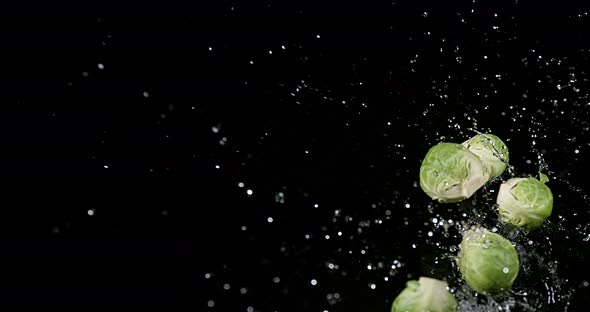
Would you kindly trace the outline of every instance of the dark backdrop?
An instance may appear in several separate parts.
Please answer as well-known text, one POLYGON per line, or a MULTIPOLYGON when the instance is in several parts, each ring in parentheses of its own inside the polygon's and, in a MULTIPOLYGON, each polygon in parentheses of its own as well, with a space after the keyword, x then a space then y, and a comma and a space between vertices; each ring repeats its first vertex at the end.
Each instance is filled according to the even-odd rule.
MULTIPOLYGON (((26 3, 0 12, 0 106, 1 246, 0 295, 2 304, 30 304, 100 311, 117 305, 155 307, 171 311, 386 311, 408 277, 431 275, 442 279, 454 274, 450 248, 461 240, 430 224, 433 219, 461 218, 461 214, 431 203, 417 186, 418 167, 428 147, 441 140, 462 141, 473 134, 470 129, 490 131, 507 140, 518 176, 544 171, 557 178, 555 182, 556 210, 546 230, 531 238, 549 250, 541 256, 544 262, 558 261, 556 273, 529 292, 539 310, 562 311, 567 301, 572 311, 582 310, 589 294, 586 274, 588 207, 587 156, 589 150, 588 47, 588 11, 574 6, 530 4, 514 1, 499 8, 480 1, 452 5, 394 1, 324 2, 220 1, 208 3, 108 3, 84 4, 26 3), (551 302, 548 282, 555 282, 557 302, 551 302)), ((532 269, 516 287, 522 293, 537 273, 532 269)))

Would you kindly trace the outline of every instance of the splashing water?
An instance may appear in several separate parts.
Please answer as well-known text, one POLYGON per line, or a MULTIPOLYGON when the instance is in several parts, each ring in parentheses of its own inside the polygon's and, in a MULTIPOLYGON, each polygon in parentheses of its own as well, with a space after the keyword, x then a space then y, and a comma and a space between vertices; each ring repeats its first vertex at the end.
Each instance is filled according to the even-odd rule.
MULTIPOLYGON (((279 239, 280 256, 292 258, 287 276, 281 276, 280 281, 291 281, 289 291, 282 289, 281 297, 295 292, 302 297, 320 298, 319 311, 347 311, 360 305, 366 311, 386 311, 407 280, 427 276, 446 280, 459 302, 459 311, 568 311, 578 290, 589 287, 589 278, 577 270, 590 255, 590 196, 582 184, 587 178, 582 175, 586 152, 590 154, 590 108, 588 93, 581 92, 590 86, 578 64, 586 64, 587 51, 568 59, 544 55, 540 49, 532 48, 518 54, 521 58, 502 64, 500 54, 475 61, 463 52, 464 48, 450 39, 440 44, 459 65, 441 73, 427 71, 428 81, 422 85, 423 77, 406 79, 413 88, 398 87, 391 83, 383 93, 394 94, 386 100, 402 104, 379 110, 362 82, 363 74, 345 83, 345 90, 312 78, 282 86, 287 103, 292 104, 293 111, 306 117, 321 115, 321 125, 314 130, 329 129, 324 142, 344 156, 351 155, 349 164, 362 178, 345 180, 354 186, 324 196, 323 191, 309 192, 298 186, 288 190, 274 184, 270 200, 292 215, 298 216, 321 196, 322 204, 309 210, 309 217, 293 227, 293 238, 285 234, 279 239), (432 201, 422 191, 417 182, 420 163, 429 147, 440 141, 462 143, 474 133, 492 133, 503 139, 510 151, 510 161, 503 175, 491 181, 467 200, 456 204, 442 204, 432 201), (465 284, 455 263, 462 232, 473 225, 481 225, 509 239, 515 246, 520 258, 520 272, 512 288, 504 294, 496 297, 478 295, 465 284), (539 172, 547 173, 554 198, 553 214, 539 228, 527 233, 498 221, 496 199, 500 182, 515 177, 537 176, 539 172), (318 112, 316 102, 329 107, 329 113, 318 112), (523 74, 535 70, 535 80, 523 74), (334 138, 340 139, 341 145, 331 143, 334 138), (520 73, 513 81, 508 78, 520 73)), ((408 72, 417 73, 440 64, 421 67, 428 59, 421 54, 412 53, 408 72)), ((305 161, 313 162, 322 151, 305 153, 305 161)), ((341 178, 352 174, 344 166, 341 178)), ((329 167, 329 160, 313 169, 329 167)), ((284 225, 278 217, 272 225, 284 225)), ((442 58, 439 63, 446 64, 450 61, 442 58)))

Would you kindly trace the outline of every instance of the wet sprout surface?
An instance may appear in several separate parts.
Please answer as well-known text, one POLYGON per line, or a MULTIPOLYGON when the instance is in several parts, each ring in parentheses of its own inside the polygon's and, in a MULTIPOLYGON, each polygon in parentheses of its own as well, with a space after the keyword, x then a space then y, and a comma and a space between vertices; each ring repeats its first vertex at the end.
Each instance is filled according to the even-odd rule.
POLYGON ((421 312, 425 311, 438 312, 455 312, 457 308, 458 304, 455 298, 448 290, 448 286, 446 282, 431 278, 425 277, 421 277, 417 280, 408 281, 404 290, 397 296, 392 305, 391 312, 421 312))
POLYGON ((539 180, 533 177, 527 178, 513 178, 501 184, 498 194, 497 202, 501 221, 529 230, 537 228, 551 215, 553 206, 553 195, 549 187, 545 185, 549 180, 546 175, 540 173, 539 180))
POLYGON ((467 148, 473 153, 477 155, 483 163, 490 175, 490 179, 493 179, 501 175, 509 162, 509 151, 505 143, 498 137, 492 134, 478 134, 461 144, 467 148))
POLYGON ((443 142, 436 145, 429 150, 421 164, 420 171, 420 185, 427 195, 433 199, 443 203, 458 202, 470 197, 481 187, 487 182, 490 177, 490 172, 479 157, 460 144, 443 142))
POLYGON ((511 287, 518 275, 519 267, 519 259, 516 251, 510 241, 498 234, 493 233, 482 227, 476 227, 466 231, 463 235, 463 239, 459 247, 459 252, 456 261, 463 278, 472 289, 481 294, 488 295, 497 295, 507 290, 511 287))
POLYGON ((442 142, 429 149, 421 164, 420 171, 420 186, 429 197, 442 203, 449 203, 458 202, 468 198, 491 179, 497 178, 503 173, 508 163, 509 153, 508 149, 502 140, 493 134, 478 134, 461 144, 442 142))

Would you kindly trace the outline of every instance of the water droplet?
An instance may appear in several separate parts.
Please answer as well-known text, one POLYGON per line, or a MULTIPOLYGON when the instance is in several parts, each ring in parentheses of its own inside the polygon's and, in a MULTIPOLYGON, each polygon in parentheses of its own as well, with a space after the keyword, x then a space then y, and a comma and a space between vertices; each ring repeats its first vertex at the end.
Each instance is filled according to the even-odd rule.
POLYGON ((277 192, 274 197, 275 201, 276 202, 281 204, 285 203, 285 196, 283 192, 277 192))

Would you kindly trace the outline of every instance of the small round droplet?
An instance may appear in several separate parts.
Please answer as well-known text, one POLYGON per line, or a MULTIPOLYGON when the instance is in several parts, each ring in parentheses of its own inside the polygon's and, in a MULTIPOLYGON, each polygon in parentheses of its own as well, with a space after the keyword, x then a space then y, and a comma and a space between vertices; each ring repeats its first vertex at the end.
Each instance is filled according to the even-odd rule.
POLYGON ((504 267, 502 271, 504 272, 502 273, 507 273, 505 274, 509 273, 509 269, 506 267, 504 267))

